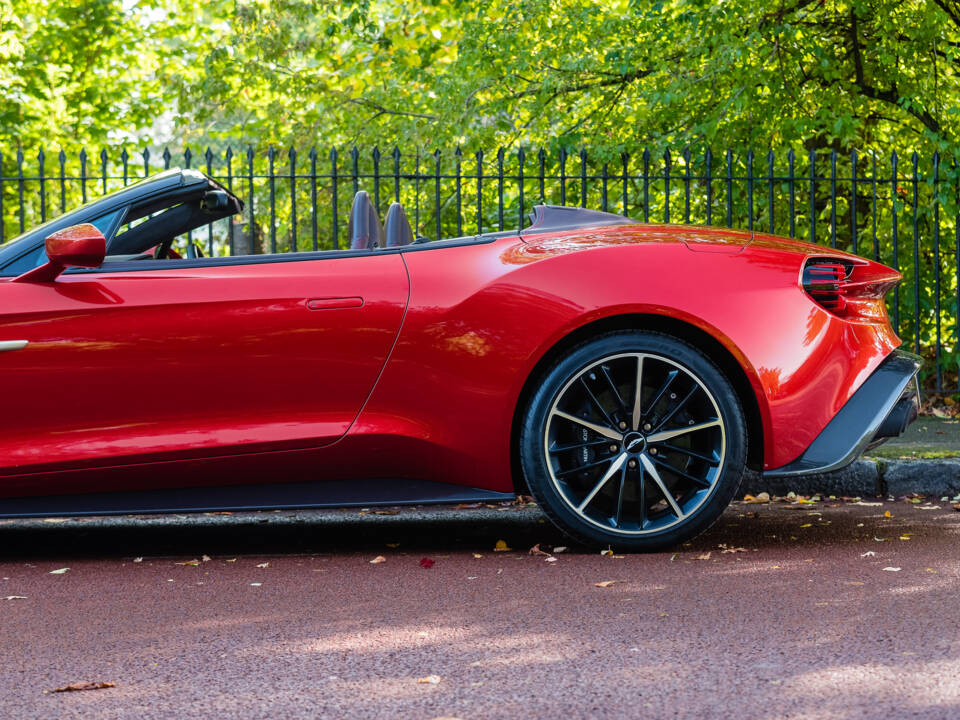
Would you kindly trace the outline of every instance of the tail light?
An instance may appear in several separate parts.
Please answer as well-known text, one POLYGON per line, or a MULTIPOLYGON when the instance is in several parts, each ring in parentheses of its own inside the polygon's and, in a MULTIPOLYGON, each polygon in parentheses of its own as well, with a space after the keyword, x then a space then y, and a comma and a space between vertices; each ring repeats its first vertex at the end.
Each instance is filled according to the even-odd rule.
POLYGON ((885 295, 903 279, 900 273, 881 264, 859 259, 824 257, 813 257, 806 261, 802 275, 802 286, 806 293, 819 305, 833 314, 849 319, 872 320, 886 319, 885 295))

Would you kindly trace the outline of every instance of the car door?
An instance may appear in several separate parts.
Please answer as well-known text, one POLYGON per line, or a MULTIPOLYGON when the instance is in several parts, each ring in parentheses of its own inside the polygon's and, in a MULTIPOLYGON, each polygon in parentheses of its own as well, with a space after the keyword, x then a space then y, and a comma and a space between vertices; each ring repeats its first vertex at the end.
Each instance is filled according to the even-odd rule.
POLYGON ((0 475, 309 447, 332 443, 347 431, 372 389, 399 332, 409 294, 408 274, 399 253, 361 254, 212 259, 193 261, 156 261, 104 271, 68 272, 52 283, 0 283, 0 350, 0 387, 4 410, 0 440, 0 475))

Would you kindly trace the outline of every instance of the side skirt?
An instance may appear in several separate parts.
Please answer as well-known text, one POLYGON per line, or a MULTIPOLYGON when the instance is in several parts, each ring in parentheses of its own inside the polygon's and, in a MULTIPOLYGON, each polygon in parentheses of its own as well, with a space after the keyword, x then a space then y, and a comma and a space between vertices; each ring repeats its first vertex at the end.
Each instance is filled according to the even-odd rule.
POLYGON ((368 479, 293 483, 277 483, 45 496, 0 499, 0 518, 11 518, 168 513, 175 512, 234 511, 274 509, 295 509, 509 501, 515 499, 513 494, 428 481, 405 479, 368 479))

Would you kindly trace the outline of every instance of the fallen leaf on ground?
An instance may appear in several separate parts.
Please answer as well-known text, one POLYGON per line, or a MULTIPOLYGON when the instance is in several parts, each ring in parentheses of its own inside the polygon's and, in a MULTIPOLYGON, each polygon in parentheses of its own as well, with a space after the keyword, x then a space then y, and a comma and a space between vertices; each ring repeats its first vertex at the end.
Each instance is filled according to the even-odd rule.
POLYGON ((609 556, 613 557, 614 553, 611 548, 608 548, 599 552, 603 556, 609 556))
POLYGON ((398 515, 400 511, 392 510, 378 510, 373 512, 376 515, 398 515))
POLYGON ((418 678, 417 683, 420 684, 439 684, 441 680, 441 677, 437 675, 429 675, 425 677, 418 678))
POLYGON ((69 685, 63 687, 57 688, 52 691, 57 693, 64 692, 83 691, 103 689, 116 687, 116 684, 112 682, 80 682, 69 685))
POLYGON ((861 554, 860 557, 862 558, 867 557, 871 557, 876 555, 877 554, 873 551, 868 551, 866 552, 861 554))
POLYGON ((557 562, 557 558, 552 556, 550 556, 545 559, 545 562, 551 562, 549 563, 556 562, 557 562))
POLYGON ((262 586, 262 583, 258 582, 250 583, 250 585, 254 587, 258 587, 262 586))
POLYGON ((884 513, 884 517, 887 518, 892 518, 893 516, 891 512, 889 511, 885 511, 884 513))
POLYGON ((58 575, 67 573, 69 569, 70 568, 59 568, 61 569, 54 570, 49 572, 49 574, 58 574, 58 575))
POLYGON ((719 545, 722 554, 731 553, 747 552, 747 549, 743 547, 727 546, 724 544, 719 545))
POLYGON ((545 556, 549 557, 551 554, 540 549, 539 543, 531 547, 528 552, 530 555, 534 555, 545 556))
POLYGON ((187 561, 174 563, 177 565, 184 566, 199 566, 200 561, 196 559, 194 559, 187 561))
POLYGON ((483 555, 478 553, 473 553, 473 557, 477 559, 479 559, 483 557, 483 555))
POLYGON ((769 493, 765 492, 760 492, 756 496, 748 494, 744 496, 743 501, 746 503, 770 503, 770 497, 769 493))
POLYGON ((212 558, 210 556, 206 555, 202 555, 201 560, 203 562, 210 562, 212 558))
POLYGON ((808 528, 812 526, 812 524, 811 523, 805 523, 807 524, 802 524, 801 523, 800 528, 808 528))
POLYGON ((387 559, 383 556, 378 556, 376 557, 370 561, 370 564, 378 564, 385 563, 387 559))
POLYGON ((22 596, 13 595, 9 596, 5 596, 3 599, 9 601, 11 600, 28 599, 26 596, 22 596))
POLYGON ((566 551, 568 547, 564 546, 558 546, 553 548, 553 552, 556 553, 562 553, 566 551))
POLYGON ((713 551, 709 551, 705 553, 697 556, 695 559, 700 560, 709 560, 711 556, 712 552, 713 551))
POLYGON ((229 563, 233 563, 237 562, 237 558, 233 558, 231 559, 226 559, 225 562, 229 563))
POLYGON ((902 535, 898 538, 902 541, 908 541, 912 538, 908 535, 902 535))
POLYGON ((957 503, 952 505, 952 508, 957 511, 960 511, 960 503, 957 503))
POLYGON ((135 563, 142 563, 144 558, 142 557, 135 557, 132 562, 135 563))
POLYGON ((601 588, 605 588, 609 587, 615 583, 617 581, 611 580, 607 580, 609 581, 603 581, 596 583, 595 582, 595 586, 601 588))
POLYGON ((394 549, 399 547, 401 543, 386 543, 385 545, 389 548, 390 548, 394 549))
POLYGON ((259 568, 268 568, 269 566, 269 562, 263 562, 265 563, 257 564, 256 567, 259 568))
POLYGON ((425 557, 420 560, 419 564, 421 568, 428 569, 432 568, 435 564, 435 561, 430 558, 425 557))
POLYGON ((495 543, 494 550, 496 552, 506 552, 512 550, 504 540, 499 540, 495 543))
POLYGON ((896 572, 901 570, 901 568, 899 567, 888 567, 890 566, 882 568, 885 571, 896 572))

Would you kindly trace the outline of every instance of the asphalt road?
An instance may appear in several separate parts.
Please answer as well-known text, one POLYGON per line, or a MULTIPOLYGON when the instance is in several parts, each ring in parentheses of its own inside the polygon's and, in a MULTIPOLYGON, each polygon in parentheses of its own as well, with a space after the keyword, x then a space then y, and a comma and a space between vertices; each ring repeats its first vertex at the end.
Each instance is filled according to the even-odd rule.
POLYGON ((603 718, 608 717, 879 718, 960 716, 960 515, 948 502, 914 503, 899 501, 880 504, 733 505, 714 529, 675 553, 610 557, 572 547, 551 557, 527 554, 531 546, 569 545, 534 508, 403 510, 392 516, 354 511, 0 523, 0 599, 0 625, 0 718, 287 718, 603 718), (44 692, 81 681, 116 683, 114 688, 70 693, 44 692), (512 551, 493 552, 499 539, 512 551))

